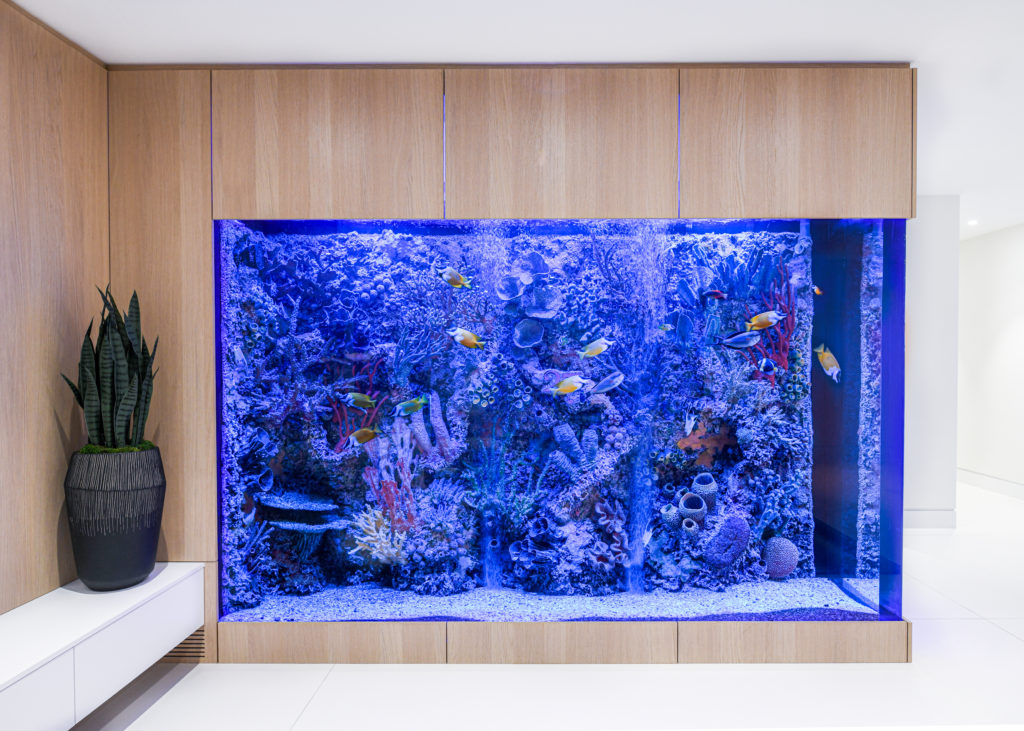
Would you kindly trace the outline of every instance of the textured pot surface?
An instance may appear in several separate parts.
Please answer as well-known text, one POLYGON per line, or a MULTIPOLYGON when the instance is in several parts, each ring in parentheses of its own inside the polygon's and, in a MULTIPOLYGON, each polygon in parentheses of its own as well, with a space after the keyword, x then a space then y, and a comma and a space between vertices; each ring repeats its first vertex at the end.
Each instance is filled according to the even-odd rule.
POLYGON ((137 452, 98 454, 73 454, 65 481, 65 492, 72 543, 79 577, 88 588, 101 591, 124 588, 139 583, 149 575, 154 567, 166 484, 159 449, 137 452))

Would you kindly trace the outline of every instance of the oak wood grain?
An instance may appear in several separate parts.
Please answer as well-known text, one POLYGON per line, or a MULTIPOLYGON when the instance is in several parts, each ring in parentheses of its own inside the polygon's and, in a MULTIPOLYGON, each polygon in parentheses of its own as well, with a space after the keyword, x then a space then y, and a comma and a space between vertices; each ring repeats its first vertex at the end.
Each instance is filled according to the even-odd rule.
POLYGON ((903 621, 768 621, 726 622, 679 622, 679 663, 904 663, 910 661, 910 623, 903 621))
POLYGON ((913 216, 914 135, 913 74, 910 68, 750 68, 680 69, 681 133, 680 216, 685 218, 726 217, 761 218, 792 217, 825 218, 885 217, 902 218, 913 216))
POLYGON ((314 218, 442 218, 443 183, 442 152, 443 77, 440 69, 213 70, 213 166, 214 218, 271 219, 314 218))
POLYGON ((160 338, 153 400, 146 434, 161 448, 167 484, 158 561, 216 561, 217 483, 215 370, 209 115, 211 73, 204 71, 118 71, 110 74, 110 244, 112 289, 125 307, 133 289, 140 296, 143 331, 149 339, 160 338))
POLYGON ((279 662, 332 663, 445 663, 445 622, 270 622, 262 623, 222 622, 219 626, 219 662, 275 663, 279 662))
POLYGON ((448 663, 455 663, 676 663, 676 622, 544 622, 522 623, 484 622, 448 622, 448 663))
POLYGON ((675 217, 677 212, 677 129, 678 71, 665 69, 589 68, 453 68, 445 71, 446 118, 446 218, 564 218, 675 217))
POLYGON ((64 507, 63 482, 69 455, 87 441, 81 412, 60 376, 61 371, 77 381, 77 362, 88 319, 99 312, 101 302, 94 288, 108 279, 106 70, 18 9, 0 2, 0 312, 4 313, 5 346, 0 351, 0 576, 0 613, 33 599, 75 578, 64 507))

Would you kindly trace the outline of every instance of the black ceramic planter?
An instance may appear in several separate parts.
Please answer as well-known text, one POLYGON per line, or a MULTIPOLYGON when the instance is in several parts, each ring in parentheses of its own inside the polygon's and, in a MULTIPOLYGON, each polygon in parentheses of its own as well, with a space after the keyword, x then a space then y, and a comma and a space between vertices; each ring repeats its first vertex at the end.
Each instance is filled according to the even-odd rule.
POLYGON ((65 494, 73 549, 79 577, 88 588, 99 591, 121 589, 140 583, 152 572, 154 566, 166 485, 159 449, 155 448, 139 452, 96 454, 75 453, 71 459, 65 481, 65 494))

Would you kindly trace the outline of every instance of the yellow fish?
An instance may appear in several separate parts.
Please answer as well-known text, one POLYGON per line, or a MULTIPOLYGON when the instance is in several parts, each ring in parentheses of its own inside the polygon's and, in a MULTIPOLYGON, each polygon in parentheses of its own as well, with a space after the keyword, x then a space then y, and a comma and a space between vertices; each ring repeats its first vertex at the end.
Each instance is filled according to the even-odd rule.
POLYGON ((373 409, 376 405, 376 401, 365 394, 355 392, 345 394, 342 400, 347 406, 363 409, 373 409))
POLYGON ((351 446, 361 445, 371 441, 376 438, 381 433, 375 428, 362 428, 352 433, 348 439, 348 445, 351 446))
POLYGON ((593 382, 578 375, 574 375, 560 381, 544 390, 551 395, 567 395, 576 391, 586 386, 592 386, 593 382))
POLYGON ((761 330, 769 328, 775 325, 786 316, 774 310, 770 310, 757 314, 745 323, 746 327, 746 331, 761 330))
POLYGON ((663 332, 670 332, 675 329, 674 325, 668 323, 664 323, 657 328, 663 332))
POLYGON ((454 328, 446 332, 458 343, 468 348, 482 349, 485 340, 479 337, 475 334, 463 328, 454 328))
POLYGON ((408 416, 425 407, 427 403, 427 399, 421 396, 416 398, 399 403, 393 410, 393 416, 408 416))
POLYGON ((823 344, 814 348, 823 371, 837 383, 839 383, 841 374, 841 369, 837 360, 831 351, 823 344))
POLYGON ((601 337, 587 345, 583 350, 577 351, 578 356, 582 359, 595 357, 606 351, 614 342, 607 339, 608 338, 601 337))
POLYGON ((465 277, 452 267, 449 266, 441 270, 438 270, 437 274, 441 279, 454 288, 462 288, 471 289, 471 282, 469 278, 465 277))

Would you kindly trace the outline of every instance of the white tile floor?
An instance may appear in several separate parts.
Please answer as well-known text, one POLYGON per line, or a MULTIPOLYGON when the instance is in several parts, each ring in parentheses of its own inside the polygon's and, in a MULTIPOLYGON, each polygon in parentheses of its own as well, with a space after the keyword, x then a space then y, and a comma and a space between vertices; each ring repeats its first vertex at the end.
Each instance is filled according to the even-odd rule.
POLYGON ((633 729, 938 726, 995 724, 1024 727, 1024 500, 960 484, 957 530, 908 530, 905 545, 904 615, 914 622, 914 663, 907 665, 522 666, 158 665, 76 728, 138 731, 186 729, 246 730, 393 729, 495 730, 506 729, 633 729))

